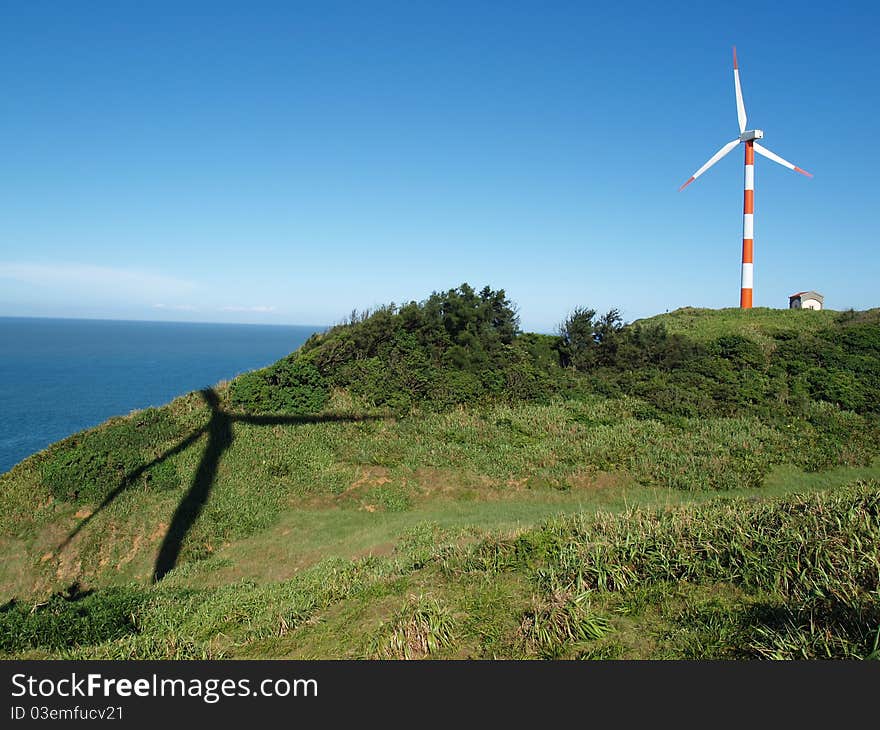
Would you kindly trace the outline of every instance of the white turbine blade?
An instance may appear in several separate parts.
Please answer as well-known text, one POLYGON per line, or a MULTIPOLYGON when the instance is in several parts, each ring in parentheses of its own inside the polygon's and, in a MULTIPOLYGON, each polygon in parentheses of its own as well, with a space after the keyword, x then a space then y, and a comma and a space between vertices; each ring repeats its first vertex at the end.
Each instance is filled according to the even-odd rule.
POLYGON ((683 190, 688 185, 701 175, 713 165, 725 156, 735 147, 740 143, 739 137, 722 147, 680 187, 679 191, 683 190))
POLYGON ((812 174, 798 167, 777 155, 759 144, 755 141, 754 146, 755 151, 767 158, 783 166, 809 177, 813 177, 812 174))
POLYGON ((735 90, 739 128, 741 133, 745 131, 747 122, 747 118, 742 95, 736 52, 736 47, 733 48, 734 68, 734 78, 735 90))

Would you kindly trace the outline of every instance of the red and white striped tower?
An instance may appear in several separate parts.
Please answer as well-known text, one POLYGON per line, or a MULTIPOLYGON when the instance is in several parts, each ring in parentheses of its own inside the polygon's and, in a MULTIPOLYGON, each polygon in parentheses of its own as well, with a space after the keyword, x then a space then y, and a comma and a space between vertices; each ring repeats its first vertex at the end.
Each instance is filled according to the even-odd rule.
POLYGON ((741 283, 740 307, 746 309, 753 307, 753 298, 754 208, 754 140, 747 140, 745 146, 743 224, 743 237, 741 283))
POLYGON ((734 46, 733 53, 733 71, 738 123, 740 135, 722 147, 680 187, 679 191, 683 190, 742 142, 745 146, 744 199, 743 212, 743 235, 740 308, 749 309, 753 307, 754 267, 754 156, 755 152, 781 165, 811 178, 812 174, 798 167, 767 149, 755 140, 763 139, 763 131, 759 129, 746 130, 747 116, 741 90, 736 50, 734 46))

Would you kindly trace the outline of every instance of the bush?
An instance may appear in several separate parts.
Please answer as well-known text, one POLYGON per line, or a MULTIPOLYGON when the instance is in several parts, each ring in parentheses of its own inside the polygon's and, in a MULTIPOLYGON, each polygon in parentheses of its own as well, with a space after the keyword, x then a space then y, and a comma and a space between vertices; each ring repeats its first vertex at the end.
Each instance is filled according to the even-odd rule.
POLYGON ((53 594, 47 602, 35 606, 25 605, 13 600, 0 609, 0 650, 11 653, 33 648, 55 649, 104 643, 136 632, 136 615, 145 598, 145 594, 141 589, 122 587, 109 588, 93 593, 81 594, 75 586, 69 592, 53 594))
POLYGON ((418 405, 441 409, 491 398, 530 399, 545 398, 550 390, 548 371, 560 369, 552 348, 555 338, 538 335, 527 336, 520 345, 517 313, 503 291, 485 287, 478 292, 465 283, 458 288, 433 294, 423 302, 412 302, 399 307, 393 304, 365 314, 353 313, 349 321, 309 340, 299 353, 301 359, 314 365, 331 385, 348 389, 372 405, 404 411, 418 405))
POLYGON ((318 412, 325 406, 329 396, 329 388, 325 379, 313 364, 301 360, 294 356, 290 356, 267 368, 242 375, 234 381, 230 387, 230 398, 233 405, 248 412, 277 413, 300 415, 318 412))
POLYGON ((761 347, 755 342, 740 335, 728 335, 716 339, 712 344, 711 348, 717 355, 739 367, 752 367, 759 368, 764 366, 765 358, 761 347))

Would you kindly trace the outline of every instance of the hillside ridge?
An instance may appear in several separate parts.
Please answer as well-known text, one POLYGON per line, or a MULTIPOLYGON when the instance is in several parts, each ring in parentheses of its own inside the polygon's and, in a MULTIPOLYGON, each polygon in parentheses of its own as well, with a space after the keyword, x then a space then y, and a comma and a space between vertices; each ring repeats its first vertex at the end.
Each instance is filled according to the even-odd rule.
MULTIPOLYGON (((693 520, 715 520, 712 504, 775 505, 811 494, 820 500, 875 493, 880 472, 880 312, 809 312, 682 309, 625 325, 614 310, 601 316, 586 307, 572 311, 556 336, 523 333, 505 292, 463 286, 424 300, 353 316, 274 364, 158 407, 134 412, 64 439, 0 475, 0 498, 6 517, 0 535, 6 556, 0 577, 6 607, 0 615, 0 637, 30 621, 15 608, 49 601, 53 609, 30 628, 30 644, 0 638, 0 650, 16 654, 106 656, 129 650, 138 656, 241 655, 214 636, 188 636, 181 623, 187 595, 273 602, 311 590, 308 613, 334 624, 338 610, 363 610, 392 632, 427 614, 453 628, 462 604, 438 599, 443 573, 399 573, 398 564, 414 551, 442 560, 443 544, 480 551, 501 536, 537 530, 557 519, 620 520, 636 533, 647 529, 630 508, 692 510, 693 520), (114 606, 142 621, 81 635, 62 646, 46 638, 53 621, 113 614, 114 606), (176 640, 164 645, 148 626, 162 605, 176 640), (328 570, 347 586, 331 596, 318 587, 328 570)), ((531 567, 509 588, 525 602, 522 623, 504 629, 507 655, 569 656, 576 644, 589 653, 631 651, 606 647, 614 626, 605 609, 583 612, 594 599, 562 587, 533 595, 531 567), (552 647, 524 637, 539 618, 562 622, 552 647), (593 635, 579 623, 587 615, 598 621, 593 635)), ((394 653, 381 641, 368 651, 304 626, 285 653, 335 656, 394 653)), ((868 655, 871 612, 859 608, 876 587, 859 577, 868 592, 847 605, 863 618, 846 624, 829 617, 843 656, 868 655)), ((229 634, 244 637, 247 656, 274 656, 279 649, 230 619, 229 634)), ((748 587, 729 588, 727 621, 750 601, 748 587)), ((449 640, 449 656, 475 655, 488 649, 449 640)), ((795 627, 807 605, 779 598, 795 627)), ((709 584, 681 600, 709 600, 709 584)), ((787 640, 807 640, 793 627, 783 632, 787 640)), ((501 610, 499 627, 514 619, 501 610)), ((491 600, 475 588, 474 601, 491 600)))

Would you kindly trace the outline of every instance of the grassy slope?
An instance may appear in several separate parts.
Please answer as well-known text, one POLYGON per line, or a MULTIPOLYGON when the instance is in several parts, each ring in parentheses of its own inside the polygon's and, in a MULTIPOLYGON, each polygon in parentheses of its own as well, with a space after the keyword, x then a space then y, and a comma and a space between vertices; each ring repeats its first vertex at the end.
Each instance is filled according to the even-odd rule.
POLYGON ((805 310, 784 310, 765 308, 756 308, 746 311, 736 308, 716 310, 686 307, 639 321, 643 322, 662 321, 671 332, 688 336, 701 341, 707 341, 722 335, 737 334, 758 339, 786 330, 797 330, 803 332, 811 332, 832 326, 841 313, 830 310, 822 310, 817 312, 805 310))
MULTIPOLYGON (((579 642, 536 638, 541 621, 582 629, 583 606, 571 597, 536 590, 534 565, 453 580, 440 557, 445 543, 461 551, 495 533, 519 533, 558 513, 622 512, 633 506, 668 509, 678 504, 706 501, 724 487, 724 499, 742 499, 835 489, 856 479, 880 478, 880 465, 842 468, 805 476, 791 446, 750 418, 712 419, 672 425, 639 418, 639 402, 627 399, 502 406, 394 418, 367 413, 343 393, 335 393, 327 412, 377 419, 278 424, 232 422, 233 443, 219 457, 208 503, 186 540, 179 567, 155 588, 129 588, 143 605, 138 633, 78 650, 83 655, 187 656, 212 655, 279 656, 346 656, 407 654, 406 645, 418 655, 420 621, 438 626, 441 646, 445 621, 471 626, 469 637, 438 647, 439 655, 554 655, 579 642), (756 455, 761 492, 744 486, 755 477, 727 455, 738 447, 756 455), (480 616, 491 635, 480 635, 480 616)), ((43 483, 46 453, 31 458, 0 478, 4 522, 0 542, 6 559, 0 566, 0 595, 32 601, 76 582, 87 588, 147 584, 160 541, 205 452, 208 436, 203 434, 164 461, 178 478, 166 484, 144 477, 95 514, 96 502, 56 499, 43 483), (85 527, 60 550, 65 538, 86 519, 85 527)), ((657 639, 673 631, 706 632, 705 625, 683 629, 672 618, 708 601, 721 611, 744 610, 758 598, 735 584, 680 586, 643 601, 634 625, 614 618, 616 640, 604 639, 588 650, 636 656, 681 654, 688 640, 657 639), (636 639, 643 628, 652 639, 636 639)), ((834 315, 826 312, 680 310, 664 317, 671 330, 706 339, 734 330, 758 336, 772 328, 817 327, 834 315)), ((192 393, 161 409, 173 425, 141 447, 140 460, 149 463, 209 423, 211 411, 192 393)), ((617 596, 604 597, 599 624, 616 611, 617 596)), ((97 429, 132 429, 138 413, 97 429)), ((797 612, 776 595, 774 605, 797 612)), ((231 413, 220 386, 221 409, 231 413)))
MULTIPOLYGON (((700 308, 684 307, 665 314, 658 315, 638 321, 642 323, 662 321, 671 333, 684 335, 696 340, 705 342, 724 335, 738 334, 763 343, 769 342, 770 336, 787 331, 811 333, 833 326, 841 317, 849 317, 850 313, 828 310, 815 311, 792 309, 781 310, 762 307, 744 311, 738 308, 731 308, 716 310, 700 308)), ((852 314, 854 321, 873 322, 880 320, 880 307, 852 314)))

